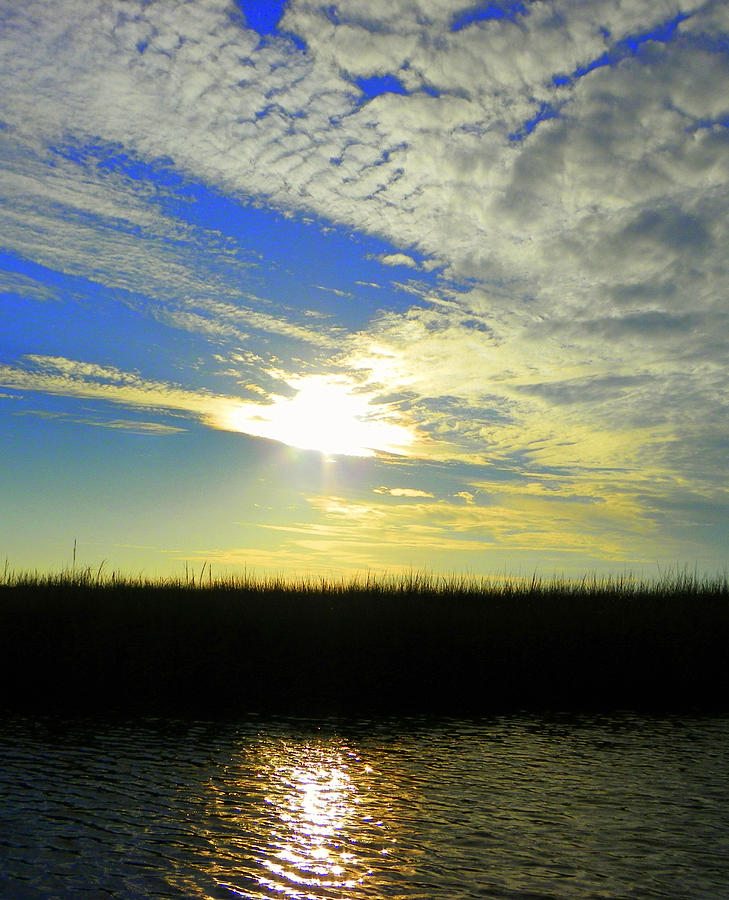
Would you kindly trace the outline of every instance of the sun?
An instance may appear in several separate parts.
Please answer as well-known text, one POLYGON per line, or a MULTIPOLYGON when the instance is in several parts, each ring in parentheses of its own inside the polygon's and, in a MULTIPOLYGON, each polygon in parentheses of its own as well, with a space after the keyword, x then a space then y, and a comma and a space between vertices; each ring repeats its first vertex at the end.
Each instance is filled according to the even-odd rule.
POLYGON ((318 451, 328 456, 345 455, 368 457, 375 455, 376 451, 401 452, 413 441, 413 435, 405 425, 383 419, 384 410, 378 410, 371 404, 371 397, 344 378, 324 375, 309 375, 289 379, 288 383, 297 393, 292 397, 277 396, 270 405, 244 404, 230 413, 232 430, 280 441, 295 448, 318 451))

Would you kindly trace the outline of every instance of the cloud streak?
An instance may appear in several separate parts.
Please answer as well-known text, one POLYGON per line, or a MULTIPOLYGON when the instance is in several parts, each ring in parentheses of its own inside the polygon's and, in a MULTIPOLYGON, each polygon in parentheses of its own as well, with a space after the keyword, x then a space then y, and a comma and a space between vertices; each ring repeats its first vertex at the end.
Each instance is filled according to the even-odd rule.
MULTIPOLYGON (((334 379, 314 375, 291 379, 292 396, 273 394, 256 396, 261 391, 249 390, 255 400, 186 389, 180 386, 148 380, 113 367, 59 357, 28 355, 22 367, 0 366, 0 385, 20 391, 31 391, 71 398, 99 400, 136 409, 179 412, 212 428, 236 432, 286 443, 296 448, 318 450, 324 453, 369 456, 377 452, 392 453, 404 450, 413 439, 408 425, 399 421, 398 413, 381 404, 378 409, 370 404, 372 397, 356 391, 357 386, 340 377, 334 379)), ((109 419, 107 427, 119 427, 117 419, 109 419)))

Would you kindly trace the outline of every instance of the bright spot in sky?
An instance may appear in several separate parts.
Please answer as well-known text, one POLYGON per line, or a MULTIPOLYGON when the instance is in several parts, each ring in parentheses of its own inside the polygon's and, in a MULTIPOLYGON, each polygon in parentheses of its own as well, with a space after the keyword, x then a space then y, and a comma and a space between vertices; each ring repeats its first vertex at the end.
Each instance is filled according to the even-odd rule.
POLYGON ((256 406, 253 414, 251 404, 243 404, 230 412, 230 426, 233 430, 279 441, 296 448, 318 451, 327 455, 373 456, 375 451, 400 452, 413 442, 414 436, 406 426, 392 421, 386 421, 372 406, 368 397, 345 379, 322 375, 310 375, 288 380, 297 393, 293 398, 277 396, 272 405, 256 406))

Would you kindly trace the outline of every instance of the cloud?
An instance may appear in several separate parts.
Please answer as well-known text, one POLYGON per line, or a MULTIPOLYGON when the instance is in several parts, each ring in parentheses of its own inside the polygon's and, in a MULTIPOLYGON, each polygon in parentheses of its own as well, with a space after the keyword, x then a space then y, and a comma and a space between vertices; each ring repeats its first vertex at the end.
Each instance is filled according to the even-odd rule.
MULTIPOLYGON (((650 30, 676 14, 673 3, 641 5, 592 2, 557 19, 548 4, 535 4, 519 26, 494 19, 453 33, 442 33, 453 11, 417 10, 407 2, 363 15, 341 6, 338 26, 317 5, 291 2, 281 25, 304 39, 310 51, 304 55, 284 39, 265 44, 230 18, 225 4, 210 3, 193 11, 190 3, 93 5, 83 13, 58 0, 56 17, 38 16, 31 2, 13 13, 5 46, 23 75, 21 95, 8 101, 7 120, 20 123, 25 97, 36 93, 35 120, 49 131, 65 129, 131 142, 147 157, 169 156, 197 175, 300 208, 308 208, 366 228, 374 221, 400 244, 432 249, 464 273, 480 260, 492 266, 506 250, 524 242, 522 200, 547 198, 547 206, 529 220, 532 240, 565 200, 581 219, 588 210, 590 186, 599 187, 598 203, 610 202, 627 178, 639 191, 622 201, 633 206, 660 183, 662 196, 669 184, 649 162, 668 125, 675 145, 695 140, 679 127, 680 114, 660 111, 656 86, 676 99, 683 115, 699 118, 718 109, 723 73, 720 56, 706 54, 718 77, 707 81, 699 66, 685 66, 686 50, 657 43, 650 79, 633 77, 646 66, 634 57, 594 70, 567 89, 552 86, 553 74, 572 71, 605 53, 611 44, 604 32, 618 36, 650 30), (359 109, 344 71, 352 76, 391 71, 437 86, 441 96, 384 94, 359 109), (563 118, 535 129, 517 153, 508 136, 527 121, 541 102, 555 102, 564 96, 563 118), (562 170, 572 190, 553 190, 562 170), (621 96, 621 120, 616 122, 610 102, 621 96), (77 29, 78 41, 65 41, 66 27, 77 29), (604 178, 607 171, 622 173, 613 185, 604 178), (649 139, 634 159, 628 153, 649 139), (105 74, 91 92, 90 79, 105 74), (689 89, 692 81, 701 81, 701 91, 689 89), (521 232, 508 231, 516 218, 521 232), (705 95, 718 98, 713 108, 705 95), (55 78, 45 78, 52 64, 55 78)), ((702 28, 697 2, 685 9, 693 14, 678 31, 702 28)), ((669 146, 660 159, 665 174, 679 160, 669 146)))
POLYGON ((241 344, 248 344, 251 334, 236 327, 241 324, 253 330, 312 345, 319 348, 330 349, 341 346, 341 329, 335 326, 318 323, 316 328, 308 328, 291 321, 283 315, 278 316, 244 306, 208 298, 199 298, 182 301, 182 307, 174 308, 167 306, 151 306, 152 315, 158 320, 172 327, 241 344))
POLYGON ((316 285, 317 289, 329 292, 334 294, 339 297, 352 298, 352 293, 347 291, 343 291, 339 289, 324 286, 320 285, 316 285))
MULTIPOLYGON (((15 33, 29 78, 28 93, 38 88, 37 118, 62 116, 59 126, 133 143, 147 156, 170 156, 190 171, 247 192, 268 194, 280 204, 310 209, 368 229, 374 222, 400 244, 412 244, 448 259, 452 273, 487 279, 509 271, 551 296, 553 249, 595 237, 595 209, 606 210, 600 230, 631 209, 636 220, 653 212, 644 204, 679 196, 672 189, 690 178, 704 195, 710 171, 725 178, 720 147, 685 125, 721 111, 726 66, 723 56, 658 42, 649 66, 636 56, 591 71, 567 89, 550 86, 554 73, 571 72, 604 54, 621 35, 647 32, 676 14, 671 2, 647 5, 590 3, 557 20, 548 4, 534 4, 518 28, 508 21, 487 21, 444 36, 441 31, 455 10, 419 10, 407 3, 367 13, 340 7, 340 26, 333 23, 317 6, 291 2, 282 26, 302 36, 310 50, 304 55, 283 40, 264 46, 228 18, 224 5, 209 4, 194 12, 183 2, 166 7, 120 6, 116 24, 109 28, 111 6, 89 9, 77 23, 87 53, 80 61, 77 45, 60 40, 53 83, 65 93, 51 106, 47 81, 39 85, 48 62, 43 48, 57 38, 55 25, 29 11, 15 33), (400 69, 407 60, 406 71, 438 86, 441 96, 387 94, 359 110, 351 97, 351 87, 338 73, 357 67, 356 75, 400 69), (556 102, 565 97, 561 117, 535 129, 517 151, 508 135, 533 114, 535 102, 556 102), (86 98, 87 80, 103 68, 106 73, 90 105, 74 98, 86 98), (101 106, 99 95, 112 90, 118 103, 101 106), (206 95, 205 110, 193 104, 200 90, 206 95), (65 67, 76 72, 81 62, 81 77, 63 77, 65 67), (332 166, 328 159, 348 157, 351 163, 332 166), (705 65, 715 67, 714 76, 707 79, 705 65), (155 111, 155 127, 143 127, 155 111)), ((678 33, 700 32, 703 15, 693 3, 678 33)), ((58 3, 59 20, 72 21, 77 14, 58 3)), ((597 257, 585 247, 583 262, 597 257)))
POLYGON ((418 268, 418 265, 412 257, 403 253, 395 253, 393 254, 383 254, 378 257, 379 261, 388 266, 403 266, 411 268, 418 268))
MULTIPOLYGON (((169 435, 183 432, 187 429, 159 422, 143 421, 127 419, 98 419, 87 416, 83 417, 73 416, 60 411, 55 411, 32 409, 27 409, 13 413, 19 416, 32 416, 75 424, 86 425, 149 435, 169 435)), ((10 395, 0 394, 0 397, 6 397, 10 395)))
POLYGON ((72 399, 94 399, 137 409, 178 411, 214 429, 237 432, 323 453, 366 456, 403 452, 414 439, 409 423, 402 420, 397 410, 381 403, 373 406, 374 395, 342 376, 335 378, 318 375, 292 377, 285 383, 292 395, 265 394, 257 384, 247 391, 255 400, 210 392, 191 390, 177 385, 146 379, 135 373, 124 372, 115 367, 58 357, 28 354, 20 366, 0 365, 0 385, 19 390, 36 391, 72 399))
MULTIPOLYGON (((515 20, 486 18, 460 23, 467 3, 409 0, 342 1, 333 9, 312 0, 289 0, 279 27, 305 41, 305 53, 291 39, 248 31, 225 2, 30 1, 9 5, 0 39, 2 186, 0 221, 5 244, 23 258, 133 296, 142 291, 168 325, 220 341, 241 342, 257 331, 306 346, 311 355, 287 345, 242 347, 241 379, 257 384, 262 373, 286 383, 310 365, 338 372, 373 399, 399 395, 397 413, 417 438, 407 451, 426 459, 560 469, 563 491, 576 476, 588 486, 609 470, 628 482, 642 472, 662 485, 666 478, 702 495, 725 480, 729 373, 726 363, 729 143, 729 20, 725 3, 697 1, 532 3, 515 20), (400 302, 353 326, 308 328, 288 309, 260 308, 242 295, 235 274, 263 265, 227 245, 215 229, 189 225, 164 202, 176 190, 150 178, 137 182, 107 162, 111 149, 152 167, 164 160, 185 179, 294 214, 315 217, 384 239, 395 249, 379 254, 384 265, 443 266, 439 289, 410 283, 407 308, 400 302), (363 97, 357 79, 396 79, 405 92, 363 97), (78 161, 72 149, 93 144, 108 150, 78 161), (224 257, 231 266, 223 276, 215 260, 224 257)), ((217 395, 78 369, 71 371, 37 362, 38 370, 4 368, 8 384, 142 405, 168 402, 205 419, 217 395)), ((33 280, 16 280, 9 289, 32 296, 33 280)), ((580 541, 579 526, 564 531, 580 541)))
MULTIPOLYGON (((536 549, 546 566, 571 568, 570 558, 600 560, 608 566, 635 564, 639 559, 632 555, 632 544, 624 535, 631 535, 635 542, 664 558, 666 535, 659 533, 649 511, 642 506, 645 498, 638 489, 617 505, 579 502, 567 496, 546 496, 524 485, 512 484, 513 490, 502 490, 492 483, 487 505, 455 502, 392 504, 385 501, 364 503, 344 496, 322 495, 307 498, 315 518, 302 517, 290 525, 261 525, 262 530, 288 535, 289 546, 308 549, 312 566, 320 562, 333 566, 347 563, 380 569, 399 564, 405 558, 425 569, 440 559, 462 559, 464 569, 486 571, 492 558, 518 562, 536 549), (390 546, 398 551, 390 556, 382 549, 390 546)), ((674 542, 673 550, 680 552, 679 542, 674 542)))
POLYGON ((388 494, 393 497, 416 498, 434 498, 434 493, 420 489, 406 488, 390 488, 382 486, 374 489, 374 492, 380 494, 388 494))
POLYGON ((190 391, 179 386, 145 379, 136 374, 122 371, 115 367, 58 357, 29 354, 20 366, 0 365, 0 384, 17 390, 34 391, 70 398, 96 399, 137 409, 178 411, 218 428, 232 406, 240 402, 237 398, 219 396, 201 391, 190 391))
POLYGON ((0 291, 4 294, 31 298, 39 303, 58 300, 57 294, 49 286, 34 278, 16 272, 2 271, 0 275, 0 291))
POLYGON ((246 342, 249 335, 229 323, 223 323, 190 311, 180 310, 172 310, 160 308, 154 311, 155 317, 166 324, 195 333, 207 335, 212 338, 222 338, 226 340, 232 339, 242 343, 246 342))
POLYGON ((204 310, 219 319, 242 323, 250 328, 324 348, 331 349, 339 345, 341 341, 341 329, 332 325, 324 325, 318 321, 316 328, 307 328, 289 320, 283 315, 274 315, 247 307, 210 299, 189 300, 189 305, 204 310))

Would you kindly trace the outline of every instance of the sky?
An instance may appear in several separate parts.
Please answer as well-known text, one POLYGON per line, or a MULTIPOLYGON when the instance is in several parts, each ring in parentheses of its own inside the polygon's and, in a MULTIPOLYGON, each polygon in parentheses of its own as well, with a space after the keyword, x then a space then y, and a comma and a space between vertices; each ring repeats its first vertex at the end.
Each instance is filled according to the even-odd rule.
POLYGON ((75 540, 78 565, 162 577, 210 563, 213 573, 329 577, 421 571, 437 575, 655 575, 681 566, 710 575, 726 571, 729 545, 729 299, 729 4, 686 0, 340 0, 0 0, 0 559, 16 570, 56 571, 70 564, 75 540))

